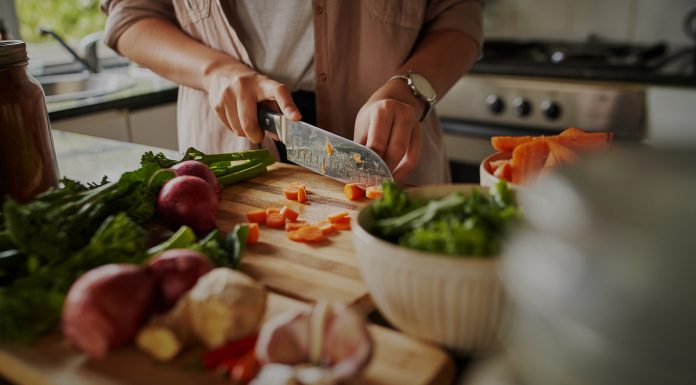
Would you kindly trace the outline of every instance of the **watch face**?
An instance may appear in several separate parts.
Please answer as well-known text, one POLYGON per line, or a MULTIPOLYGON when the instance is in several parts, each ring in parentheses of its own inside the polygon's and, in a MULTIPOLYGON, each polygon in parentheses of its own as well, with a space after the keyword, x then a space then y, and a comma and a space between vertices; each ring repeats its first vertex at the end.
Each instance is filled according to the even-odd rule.
POLYGON ((436 93, 428 81, 422 76, 416 73, 410 74, 413 85, 420 94, 424 97, 429 100, 434 100, 436 97, 436 93))

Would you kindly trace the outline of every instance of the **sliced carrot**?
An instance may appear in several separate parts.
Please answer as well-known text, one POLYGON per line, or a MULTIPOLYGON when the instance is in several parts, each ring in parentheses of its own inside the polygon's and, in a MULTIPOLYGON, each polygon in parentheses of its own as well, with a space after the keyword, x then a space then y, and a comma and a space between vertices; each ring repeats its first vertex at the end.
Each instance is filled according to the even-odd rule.
POLYGON ((383 194, 381 186, 377 185, 378 186, 370 186, 366 188, 365 195, 368 198, 372 199, 376 199, 381 198, 383 194))
POLYGON ((319 227, 310 225, 308 226, 304 226, 297 230, 298 234, 297 235, 301 238, 308 242, 318 242, 324 239, 324 233, 319 227))
POLYGON ((272 213, 277 213, 281 210, 279 208, 275 207, 270 207, 265 210, 266 211, 266 215, 268 215, 272 213))
POLYGON ((283 206, 279 211, 279 213, 285 217, 288 221, 295 222, 299 216, 299 213, 291 208, 287 206, 283 206))
POLYGON ((248 244, 253 244, 257 243, 260 237, 260 228, 258 223, 253 222, 251 223, 247 223, 248 228, 248 232, 246 242, 248 244))
POLYGON ((533 141, 519 146, 513 151, 513 155, 510 163, 512 170, 511 169, 512 182, 516 184, 521 184, 530 181, 537 176, 544 165, 549 151, 548 145, 546 141, 533 141))
POLYGON ((495 136, 491 138, 491 143, 493 148, 501 152, 509 152, 514 150, 517 146, 531 142, 541 140, 545 140, 546 136, 495 136))
POLYGON ((328 221, 332 223, 333 223, 345 217, 349 217, 349 213, 346 211, 341 211, 343 212, 338 212, 327 216, 328 221))
POLYGON ((336 229, 334 228, 332 223, 328 221, 323 221, 316 224, 322 231, 324 235, 328 235, 336 231, 336 229))
POLYGON ((285 218, 283 215, 278 212, 272 212, 267 215, 266 220, 266 226, 273 228, 280 229, 284 228, 285 224, 285 218))
POLYGON ((293 230, 288 232, 288 238, 293 241, 298 242, 305 242, 305 240, 299 236, 299 229, 297 230, 293 230))
POLYGON ((548 140, 547 144, 549 148, 549 154, 545 162, 544 167, 548 167, 551 168, 566 164, 570 164, 574 163, 579 160, 579 156, 574 151, 567 147, 563 145, 552 140, 548 140))
POLYGON ((297 196, 299 187, 303 185, 297 182, 291 182, 290 184, 283 189, 284 195, 287 199, 295 201, 297 200, 297 196))
POLYGON ((246 216, 249 221, 255 223, 264 223, 267 215, 266 210, 260 210, 255 210, 247 213, 246 216))
POLYGON ((588 151, 605 149, 609 146, 614 134, 607 132, 586 132, 580 129, 572 127, 563 131, 562 133, 555 137, 549 138, 573 150, 580 151, 588 151))
POLYGON ((506 160, 505 160, 503 164, 496 168, 493 174, 496 177, 503 180, 510 182, 512 181, 512 168, 510 164, 510 161, 506 160))
POLYGON ((307 197, 307 193, 306 189, 304 185, 303 185, 299 187, 297 193, 297 201, 301 203, 307 202, 308 198, 307 197))
POLYGON ((296 221, 294 222, 286 222, 285 226, 285 230, 287 231, 291 231, 299 229, 299 228, 307 225, 308 224, 307 221, 296 221))
POLYGON ((489 162, 490 171, 493 172, 495 172, 498 168, 504 164, 509 162, 509 160, 507 159, 502 159, 498 160, 489 162))
POLYGON ((326 146, 326 151, 328 156, 331 156, 333 154, 334 150, 333 146, 327 139, 326 146))
POLYGON ((351 228, 351 224, 350 219, 351 218, 347 217, 348 221, 341 221, 332 223, 333 228, 338 231, 350 230, 351 228))
POLYGON ((355 183, 349 183, 344 186, 344 195, 350 200, 356 200, 361 198, 365 195, 365 191, 363 187, 359 184, 355 183))

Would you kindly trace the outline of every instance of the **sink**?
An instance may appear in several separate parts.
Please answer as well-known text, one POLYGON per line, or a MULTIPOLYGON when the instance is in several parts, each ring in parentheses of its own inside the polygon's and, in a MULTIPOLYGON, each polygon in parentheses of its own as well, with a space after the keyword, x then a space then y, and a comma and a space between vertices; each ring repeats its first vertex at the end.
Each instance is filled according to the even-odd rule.
POLYGON ((125 74, 115 73, 88 73, 56 75, 39 77, 37 78, 44 90, 47 103, 70 100, 80 99, 111 94, 126 89, 135 85, 135 80, 131 77, 125 74))

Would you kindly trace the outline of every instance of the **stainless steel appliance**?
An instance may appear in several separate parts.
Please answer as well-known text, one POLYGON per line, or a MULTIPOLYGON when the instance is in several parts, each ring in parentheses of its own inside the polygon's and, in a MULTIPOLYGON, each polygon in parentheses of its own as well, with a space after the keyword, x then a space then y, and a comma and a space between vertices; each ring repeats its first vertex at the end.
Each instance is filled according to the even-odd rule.
POLYGON ((460 80, 438 104, 437 109, 446 138, 445 143, 452 167, 454 180, 460 182, 476 182, 478 178, 478 166, 483 158, 493 152, 489 137, 499 135, 551 135, 571 126, 590 131, 611 131, 617 139, 639 141, 644 137, 646 128, 646 87, 655 83, 696 85, 693 62, 680 51, 672 52, 665 44, 641 45, 613 44, 598 42, 504 41, 487 41, 481 57, 469 74, 460 80), (685 66, 682 59, 687 59, 685 66))

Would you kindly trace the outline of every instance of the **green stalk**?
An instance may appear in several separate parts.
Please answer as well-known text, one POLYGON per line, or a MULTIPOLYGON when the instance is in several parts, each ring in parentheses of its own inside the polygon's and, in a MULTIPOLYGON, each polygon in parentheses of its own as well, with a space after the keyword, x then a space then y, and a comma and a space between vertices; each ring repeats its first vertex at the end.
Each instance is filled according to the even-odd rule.
POLYGON ((263 174, 267 171, 265 163, 253 163, 248 166, 242 170, 222 176, 218 178, 218 182, 221 186, 225 186, 250 179, 263 174))

